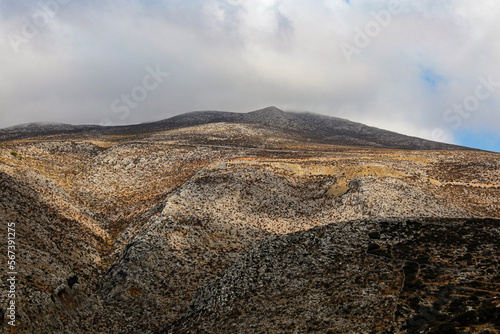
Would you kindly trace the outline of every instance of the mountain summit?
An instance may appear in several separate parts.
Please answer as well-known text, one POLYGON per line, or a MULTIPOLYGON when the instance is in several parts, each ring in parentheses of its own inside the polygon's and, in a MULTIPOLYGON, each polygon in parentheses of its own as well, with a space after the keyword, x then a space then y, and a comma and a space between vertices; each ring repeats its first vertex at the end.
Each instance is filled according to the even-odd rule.
POLYGON ((472 150, 469 148, 426 140, 372 127, 359 123, 340 118, 305 112, 286 112, 276 107, 272 106, 266 108, 246 113, 214 111, 199 111, 182 114, 160 121, 133 125, 104 127, 95 125, 82 125, 72 126, 64 124, 59 125, 55 124, 49 127, 42 124, 38 126, 32 124, 28 127, 12 127, 0 130, 0 140, 9 140, 46 135, 94 132, 99 132, 104 134, 143 133, 171 130, 193 126, 216 123, 229 123, 250 124, 285 131, 305 140, 312 142, 344 146, 367 147, 397 149, 422 150, 472 150))

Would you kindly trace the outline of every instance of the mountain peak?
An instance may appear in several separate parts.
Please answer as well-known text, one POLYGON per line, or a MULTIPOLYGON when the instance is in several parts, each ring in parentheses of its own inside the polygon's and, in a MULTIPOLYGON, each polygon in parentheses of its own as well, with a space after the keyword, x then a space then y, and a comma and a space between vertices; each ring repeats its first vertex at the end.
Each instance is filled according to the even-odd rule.
POLYGON ((46 135, 79 133, 95 131, 108 134, 129 133, 139 133, 156 132, 214 123, 235 123, 250 124, 277 129, 281 131, 291 131, 304 140, 333 145, 344 146, 370 147, 400 149, 421 150, 468 150, 468 148, 421 139, 371 127, 344 119, 311 113, 301 112, 286 112, 274 106, 271 106, 247 113, 242 113, 211 111, 202 111, 178 115, 171 118, 156 122, 124 126, 100 127, 101 126, 63 125, 42 126, 0 129, 0 140, 2 141, 46 135))
POLYGON ((251 114, 259 114, 276 115, 281 115, 285 112, 284 111, 274 106, 270 106, 265 108, 250 112, 248 113, 251 114))

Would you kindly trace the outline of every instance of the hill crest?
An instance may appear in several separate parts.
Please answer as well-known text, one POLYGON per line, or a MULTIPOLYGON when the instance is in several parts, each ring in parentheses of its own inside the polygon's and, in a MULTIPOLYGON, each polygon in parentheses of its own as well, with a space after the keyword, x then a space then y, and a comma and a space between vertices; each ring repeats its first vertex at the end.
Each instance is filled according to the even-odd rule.
POLYGON ((196 111, 183 114, 159 121, 132 125, 118 126, 80 125, 36 123, 31 123, 27 126, 17 126, 0 129, 0 141, 42 136, 49 135, 98 132, 103 134, 144 133, 163 131, 214 123, 234 123, 249 124, 276 129, 291 133, 305 141, 344 146, 418 150, 475 150, 470 148, 413 137, 351 121, 346 119, 307 112, 295 112, 285 111, 273 106, 245 113, 214 111, 196 111))

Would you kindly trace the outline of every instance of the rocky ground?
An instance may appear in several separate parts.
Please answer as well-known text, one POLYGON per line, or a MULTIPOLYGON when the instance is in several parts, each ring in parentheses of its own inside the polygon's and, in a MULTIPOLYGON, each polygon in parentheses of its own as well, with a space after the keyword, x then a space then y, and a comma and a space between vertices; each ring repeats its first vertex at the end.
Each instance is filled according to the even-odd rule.
MULTIPOLYGON (((154 133, 109 135, 90 133, 48 136, 0 143, 0 191, 1 245, 7 245, 7 224, 15 221, 18 265, 17 325, 14 333, 196 333, 327 332, 336 333, 403 332, 452 333, 453 328, 472 333, 499 333, 498 269, 500 202, 500 155, 475 151, 412 151, 342 147, 305 141, 289 132, 252 125, 216 123, 154 133)), ((0 305, 4 313, 9 300, 3 288, 0 305)), ((1 325, 6 333, 12 331, 5 317, 1 325)), ((2 282, 6 282, 7 271, 1 273, 2 282)))
POLYGON ((383 220, 367 220, 336 223, 265 240, 250 250, 221 275, 197 291, 186 315, 169 327, 168 333, 348 333, 393 333, 398 332, 419 333, 423 332, 448 333, 454 328, 469 332, 496 333, 500 324, 500 311, 496 306, 499 301, 498 239, 500 231, 496 220, 424 219, 419 221, 383 220))

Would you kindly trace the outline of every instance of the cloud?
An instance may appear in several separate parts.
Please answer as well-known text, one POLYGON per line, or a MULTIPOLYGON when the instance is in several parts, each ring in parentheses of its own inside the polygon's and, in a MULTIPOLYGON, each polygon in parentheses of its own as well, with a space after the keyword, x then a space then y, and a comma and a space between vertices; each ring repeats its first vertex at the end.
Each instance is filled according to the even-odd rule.
POLYGON ((410 134, 451 141, 459 131, 482 130, 500 135, 500 86, 500 69, 497 64, 500 54, 500 42, 496 36, 500 26, 497 19, 500 7, 495 1, 474 2, 470 0, 421 1, 315 0, 306 3, 296 0, 259 0, 248 2, 237 0, 205 0, 123 1, 119 3, 108 1, 44 0, 46 1, 0 2, 0 71, 2 78, 0 89, 1 127, 32 121, 59 121, 73 123, 98 123, 105 120, 115 124, 133 123, 160 119, 191 110, 209 109, 247 111, 273 104, 288 110, 305 110, 343 117, 410 134), (493 77, 493 91, 471 111, 453 114, 455 105, 470 101, 482 79, 493 77), (160 68, 169 75, 154 89, 146 91, 146 97, 139 95, 149 68, 160 68), (113 108, 113 102, 127 95, 133 100, 127 116, 113 108), (350 45, 356 49, 347 59, 341 45, 350 45), (457 117, 461 117, 460 126, 456 128, 457 117))

